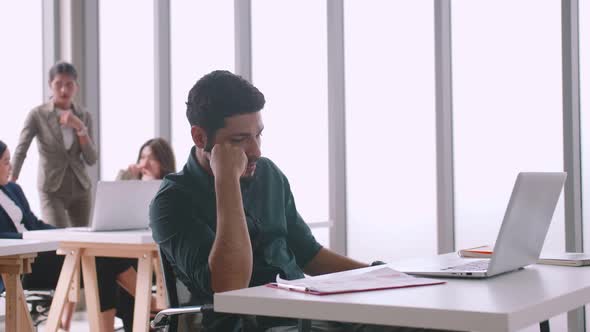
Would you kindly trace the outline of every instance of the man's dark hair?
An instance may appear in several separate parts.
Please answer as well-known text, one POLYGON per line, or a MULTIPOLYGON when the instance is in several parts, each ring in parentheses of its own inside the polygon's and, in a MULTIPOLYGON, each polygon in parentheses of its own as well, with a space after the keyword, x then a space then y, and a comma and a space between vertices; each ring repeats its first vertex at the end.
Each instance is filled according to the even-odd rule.
POLYGON ((217 130, 225 126, 224 119, 235 115, 258 112, 264 107, 265 101, 264 95, 254 86, 242 77, 225 70, 216 70, 206 75, 199 79, 189 92, 186 113, 189 123, 203 128, 211 143, 217 130))
POLYGON ((70 76, 76 81, 78 76, 77 72, 74 66, 70 63, 61 61, 53 65, 49 72, 49 83, 51 83, 57 74, 65 74, 70 76))
POLYGON ((4 153, 4 152, 7 148, 7 146, 4 142, 0 140, 0 159, 4 153))

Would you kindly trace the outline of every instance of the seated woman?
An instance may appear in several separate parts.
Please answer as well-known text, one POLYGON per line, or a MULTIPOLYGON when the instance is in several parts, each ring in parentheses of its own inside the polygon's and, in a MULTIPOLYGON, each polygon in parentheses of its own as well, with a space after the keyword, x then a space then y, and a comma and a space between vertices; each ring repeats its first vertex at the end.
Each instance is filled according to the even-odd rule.
POLYGON ((130 164, 126 170, 120 170, 117 176, 117 180, 150 180, 161 179, 168 174, 175 172, 175 156, 168 142, 162 138, 153 138, 145 142, 140 148, 136 163, 137 164, 130 164))
MULTIPOLYGON (((101 272, 98 276, 99 293, 101 310, 100 318, 106 331, 113 331, 115 314, 123 319, 125 331, 131 331, 133 323, 133 298, 137 276, 133 265, 135 260, 129 259, 96 257, 97 270, 101 272)), ((9 182, 9 178, 12 168, 10 161, 10 152, 5 143, 0 140, 0 238, 7 238, 20 239, 24 231, 50 229, 56 228, 39 220, 31 210, 22 188, 14 182, 9 182)), ((23 289, 55 289, 64 260, 64 256, 58 255, 54 252, 44 252, 39 254, 32 265, 32 273, 24 276, 23 281, 23 289)), ((69 302, 64 309, 61 319, 61 331, 69 329, 75 303, 69 302)), ((0 291, 4 289, 0 279, 0 291)))
MULTIPOLYGON (((152 180, 161 180, 167 175, 176 171, 175 162, 175 157, 172 149, 168 142, 162 138, 153 138, 148 140, 140 147, 136 163, 130 165, 125 169, 120 170, 115 180, 139 180, 143 181, 152 180)), ((157 302, 154 298, 152 308, 156 307, 157 302)), ((154 313, 156 309, 151 312, 154 313)))

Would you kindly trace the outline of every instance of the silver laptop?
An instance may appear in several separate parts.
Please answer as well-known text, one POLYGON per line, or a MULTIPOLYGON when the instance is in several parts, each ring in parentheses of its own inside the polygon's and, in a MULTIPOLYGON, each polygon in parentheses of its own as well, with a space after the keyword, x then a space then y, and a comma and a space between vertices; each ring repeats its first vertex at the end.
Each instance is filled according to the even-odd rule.
POLYGON ((161 184, 161 180, 146 181, 134 180, 129 180, 125 181, 99 181, 97 185, 92 215, 92 222, 90 227, 73 227, 68 229, 75 231, 107 231, 140 229, 147 229, 149 224, 149 205, 151 201, 155 196, 161 184))
POLYGON ((431 261, 421 268, 418 264, 414 264, 409 268, 401 268, 404 273, 419 275, 471 278, 484 278, 519 269, 531 264, 537 263, 559 198, 566 178, 566 172, 524 172, 518 174, 498 236, 490 259, 479 260, 467 259, 446 255, 441 257, 435 264, 431 261))

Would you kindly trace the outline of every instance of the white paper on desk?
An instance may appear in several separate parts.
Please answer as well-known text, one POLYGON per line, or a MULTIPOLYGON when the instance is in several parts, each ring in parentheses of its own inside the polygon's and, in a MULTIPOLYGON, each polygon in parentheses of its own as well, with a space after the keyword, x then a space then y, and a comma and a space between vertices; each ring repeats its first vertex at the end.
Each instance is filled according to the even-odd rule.
POLYGON ((444 283, 444 281, 434 279, 422 278, 418 278, 395 270, 388 267, 384 267, 361 273, 355 270, 294 280, 283 280, 278 274, 275 282, 285 285, 290 285, 298 287, 304 287, 311 292, 328 293, 348 292, 406 287, 444 283))

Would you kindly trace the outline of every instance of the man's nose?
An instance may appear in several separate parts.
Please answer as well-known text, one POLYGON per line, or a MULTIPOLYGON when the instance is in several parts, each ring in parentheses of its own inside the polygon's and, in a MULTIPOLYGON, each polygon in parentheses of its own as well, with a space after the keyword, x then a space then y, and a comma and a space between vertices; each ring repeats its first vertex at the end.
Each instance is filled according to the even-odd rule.
POLYGON ((249 159, 258 159, 261 155, 261 144, 259 140, 253 139, 249 145, 247 153, 249 159))

